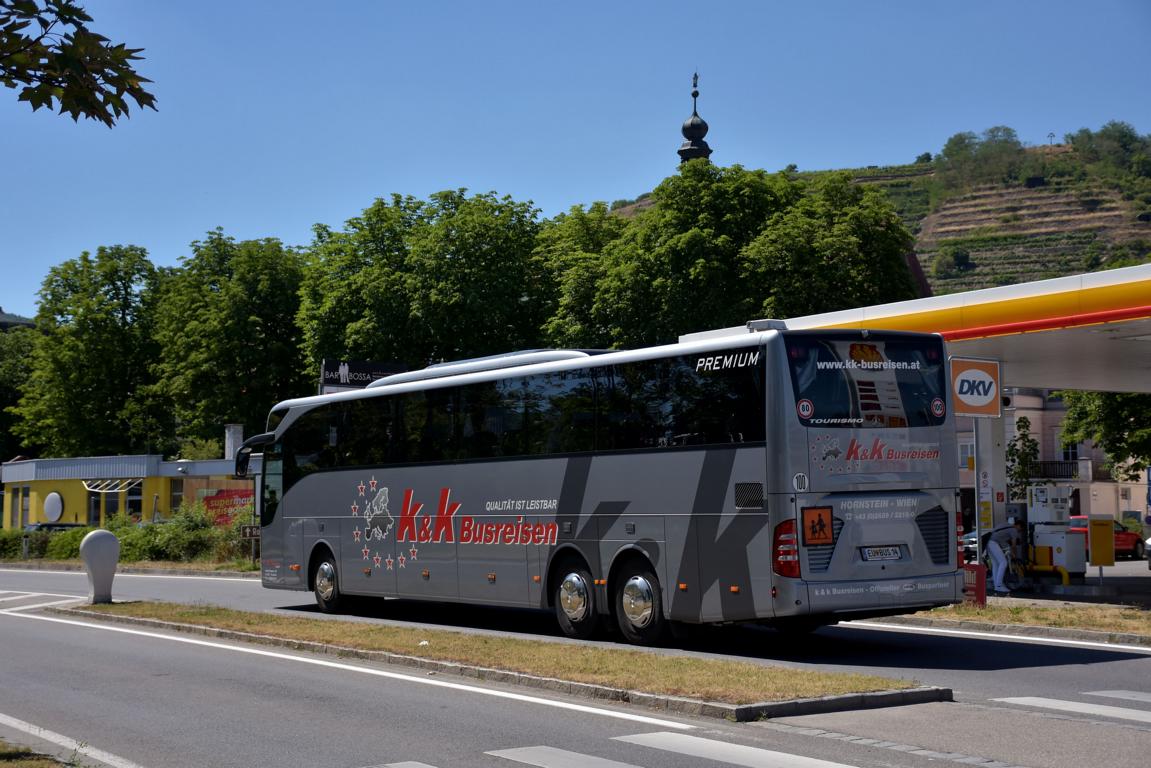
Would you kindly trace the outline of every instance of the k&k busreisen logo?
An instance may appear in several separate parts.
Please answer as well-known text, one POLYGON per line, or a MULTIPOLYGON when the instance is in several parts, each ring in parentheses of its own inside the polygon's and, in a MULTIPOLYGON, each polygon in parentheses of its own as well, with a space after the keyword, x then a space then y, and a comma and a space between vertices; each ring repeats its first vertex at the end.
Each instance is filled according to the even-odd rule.
POLYGON ((951 377, 956 414, 970 416, 1000 416, 1000 373, 998 361, 957 358, 951 358, 952 373, 951 377))

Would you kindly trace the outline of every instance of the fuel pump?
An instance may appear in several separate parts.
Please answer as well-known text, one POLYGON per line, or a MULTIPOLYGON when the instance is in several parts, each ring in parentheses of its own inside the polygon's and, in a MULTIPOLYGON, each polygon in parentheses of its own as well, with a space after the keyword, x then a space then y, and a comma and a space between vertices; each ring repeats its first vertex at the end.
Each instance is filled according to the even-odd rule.
POLYGON ((1083 533, 1069 530, 1072 487, 1037 484, 1028 487, 1028 517, 1032 547, 1031 569, 1038 572, 1053 572, 1061 575, 1066 586, 1070 578, 1082 578, 1086 571, 1086 544, 1083 533))

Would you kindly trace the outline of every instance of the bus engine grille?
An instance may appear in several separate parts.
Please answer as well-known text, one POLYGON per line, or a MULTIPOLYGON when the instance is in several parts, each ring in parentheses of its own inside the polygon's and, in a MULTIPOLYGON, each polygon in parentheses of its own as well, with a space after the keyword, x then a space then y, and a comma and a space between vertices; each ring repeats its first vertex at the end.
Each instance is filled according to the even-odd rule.
POLYGON ((954 526, 954 522, 951 517, 942 506, 938 505, 919 514, 916 518, 916 522, 933 564, 943 565, 948 563, 954 547, 949 545, 949 535, 954 526))

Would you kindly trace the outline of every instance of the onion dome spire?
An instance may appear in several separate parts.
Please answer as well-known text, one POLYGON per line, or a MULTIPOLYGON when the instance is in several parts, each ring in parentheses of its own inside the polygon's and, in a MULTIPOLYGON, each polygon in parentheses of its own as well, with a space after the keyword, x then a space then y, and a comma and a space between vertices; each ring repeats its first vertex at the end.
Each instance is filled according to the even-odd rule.
POLYGON ((683 124, 681 131, 685 139, 678 152, 682 162, 700 157, 708 159, 712 151, 704 139, 709 129, 708 125, 698 114, 697 108, 698 90, 698 73, 694 73, 692 94, 693 102, 693 113, 683 124))

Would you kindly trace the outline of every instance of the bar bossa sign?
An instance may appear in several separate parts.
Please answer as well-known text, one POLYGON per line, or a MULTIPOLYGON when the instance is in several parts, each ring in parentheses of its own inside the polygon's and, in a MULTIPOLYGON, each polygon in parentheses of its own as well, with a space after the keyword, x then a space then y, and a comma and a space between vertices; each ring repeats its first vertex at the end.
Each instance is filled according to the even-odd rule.
POLYGON ((999 361, 951 357, 951 376, 954 411, 955 415, 978 417, 999 417, 1001 413, 1000 380, 999 361))

